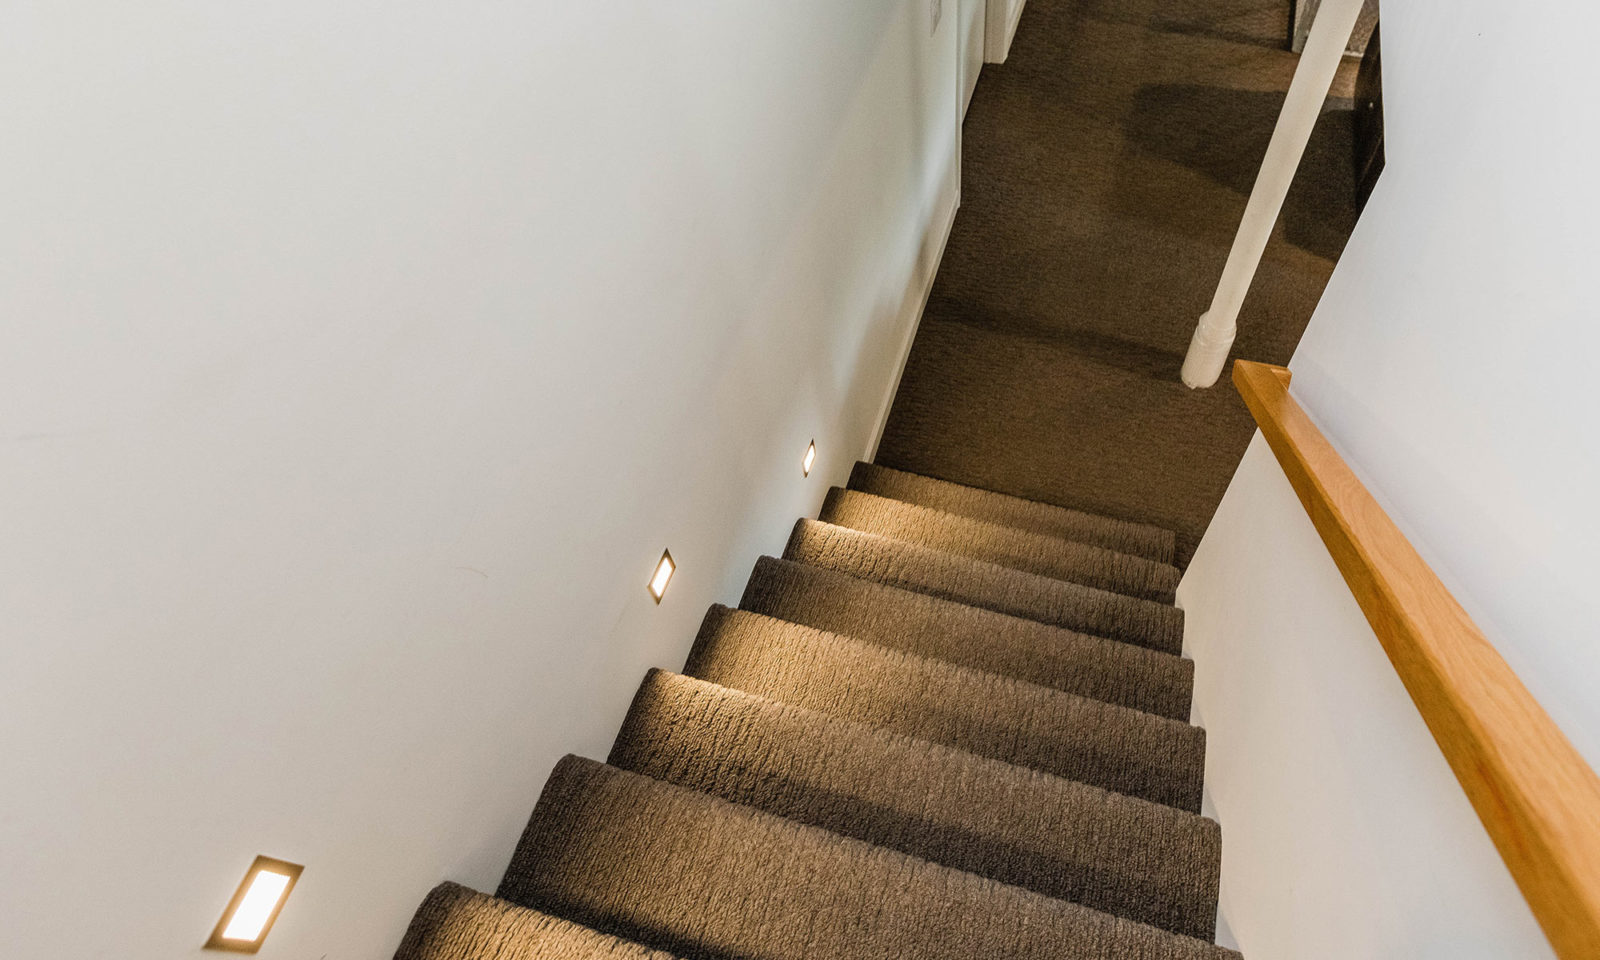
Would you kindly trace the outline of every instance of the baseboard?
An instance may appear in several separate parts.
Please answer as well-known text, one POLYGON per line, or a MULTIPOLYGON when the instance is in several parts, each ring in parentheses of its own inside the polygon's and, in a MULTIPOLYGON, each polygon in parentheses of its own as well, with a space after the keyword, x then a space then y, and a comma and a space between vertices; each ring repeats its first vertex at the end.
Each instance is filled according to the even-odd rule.
POLYGON ((909 312, 909 321, 902 321, 906 327, 899 345, 895 369, 882 400, 870 441, 861 458, 868 462, 874 461, 913 345, 931 294, 932 288, 950 238, 960 202, 960 149, 958 145, 941 193, 949 198, 943 205, 943 210, 930 222, 918 260, 922 281, 917 296, 907 300, 915 303, 915 310, 909 312))

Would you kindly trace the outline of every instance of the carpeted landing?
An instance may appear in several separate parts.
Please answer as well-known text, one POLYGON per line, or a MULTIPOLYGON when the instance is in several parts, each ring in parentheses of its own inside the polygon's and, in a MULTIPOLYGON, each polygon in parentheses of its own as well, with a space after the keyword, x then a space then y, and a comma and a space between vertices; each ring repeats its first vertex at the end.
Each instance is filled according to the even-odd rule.
MULTIPOLYGON (((1196 323, 1213 295, 1298 58, 1285 49, 1289 0, 1029 0, 1007 62, 985 68, 966 117, 962 145, 962 202, 877 455, 878 463, 1035 499, 1153 523, 1177 531, 1179 565, 1190 558, 1254 431, 1254 423, 1227 381, 1209 390, 1188 390, 1178 373, 1196 323)), ((1242 313, 1234 356, 1286 364, 1356 221, 1350 62, 1319 122, 1242 313)))
POLYGON ((1239 956, 1213 944, 1220 864, 1220 828, 1199 814, 1206 735, 1187 723, 1193 666, 1179 656, 1183 615, 1170 604, 1175 581, 1172 533, 860 463, 846 488, 831 490, 818 520, 800 520, 782 557, 759 560, 737 609, 711 608, 680 674, 655 669, 646 675, 606 762, 568 756, 552 772, 499 889, 492 897, 446 883, 429 895, 405 936, 396 960, 502 960, 677 957, 698 960, 1033 960, 1196 960, 1239 956))

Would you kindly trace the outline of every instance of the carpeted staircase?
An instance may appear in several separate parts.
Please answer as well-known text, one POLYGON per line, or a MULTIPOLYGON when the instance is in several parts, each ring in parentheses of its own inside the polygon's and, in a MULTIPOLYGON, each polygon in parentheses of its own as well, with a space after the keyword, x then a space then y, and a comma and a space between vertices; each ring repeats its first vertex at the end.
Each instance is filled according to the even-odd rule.
POLYGON ((1180 657, 1182 614, 1170 604, 1178 578, 1172 533, 858 463, 847 488, 830 491, 818 520, 800 520, 782 557, 760 559, 737 609, 711 608, 681 674, 654 669, 645 677, 606 763, 568 756, 552 772, 499 889, 493 898, 447 882, 428 896, 405 937, 396 960, 503 960, 676 957, 715 960, 1094 958, 1098 960, 1171 960, 1239 956, 1213 944, 1221 851, 1218 825, 1199 815, 1206 736, 1187 723, 1193 665, 1180 657))

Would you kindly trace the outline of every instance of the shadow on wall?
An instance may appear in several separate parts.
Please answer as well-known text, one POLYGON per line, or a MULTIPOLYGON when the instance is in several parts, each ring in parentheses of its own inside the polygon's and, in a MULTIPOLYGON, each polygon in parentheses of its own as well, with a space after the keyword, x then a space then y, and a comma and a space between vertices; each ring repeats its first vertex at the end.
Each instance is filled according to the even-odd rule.
MULTIPOLYGON (((1124 131, 1129 142, 1153 155, 1183 166, 1246 198, 1249 194, 1283 104, 1283 94, 1184 84, 1143 86, 1138 92, 1124 131)), ((1325 110, 1315 127, 1281 215, 1286 240, 1298 248, 1331 261, 1339 258, 1357 217, 1353 165, 1354 111, 1337 108, 1325 110)))

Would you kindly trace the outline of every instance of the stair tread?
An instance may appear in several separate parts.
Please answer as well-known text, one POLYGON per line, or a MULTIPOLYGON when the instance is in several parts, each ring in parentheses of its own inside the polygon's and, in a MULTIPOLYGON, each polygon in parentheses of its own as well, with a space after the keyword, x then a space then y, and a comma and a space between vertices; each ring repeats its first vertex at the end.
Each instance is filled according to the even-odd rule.
POLYGON ((925 859, 1191 936, 1209 940, 1214 933, 1221 836, 1214 822, 1196 815, 682 675, 651 671, 641 686, 608 760, 612 765, 925 859))
POLYGON ((1176 566, 1035 531, 1029 531, 864 492, 837 488, 830 489, 818 517, 821 521, 1070 582, 1162 602, 1171 602, 1181 575, 1176 566))
POLYGON ((739 604, 739 608, 865 641, 1184 721, 1189 717, 1194 663, 1175 655, 1103 638, 859 578, 828 569, 765 556, 757 561, 739 604))
POLYGON ((598 930, 680 954, 700 958, 887 960, 913 956, 930 960, 1028 960, 1069 957, 1099 960, 1193 960, 1239 956, 1211 944, 1004 884, 715 798, 705 793, 570 756, 553 771, 499 889, 503 898, 567 916, 598 930))
POLYGON ((998 524, 1043 533, 1171 564, 1175 558, 1175 533, 1159 526, 1111 518, 859 461, 851 473, 848 488, 998 524))
POLYGON ((802 519, 796 524, 782 558, 829 569, 868 580, 1174 654, 1181 653, 1183 612, 1169 605, 1028 573, 983 561, 814 520, 802 519))
POLYGON ((683 673, 725 686, 935 742, 1197 813, 1204 768, 1205 732, 1186 723, 871 644, 757 614, 715 606, 707 614, 683 673))
POLYGON ((602 933, 538 910, 505 901, 447 881, 434 889, 419 907, 394 960, 486 960, 490 958, 540 958, 544 960, 677 960, 673 955, 602 933))

